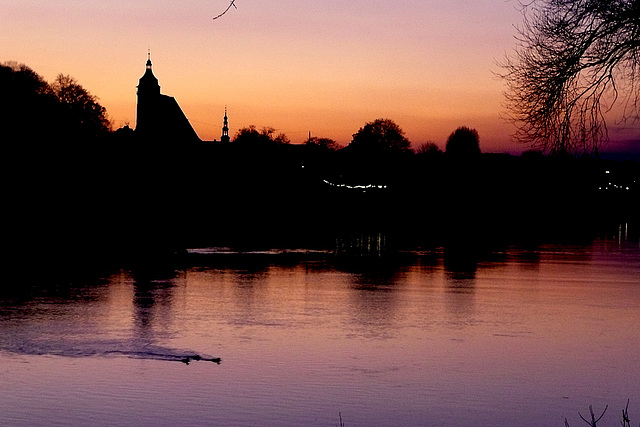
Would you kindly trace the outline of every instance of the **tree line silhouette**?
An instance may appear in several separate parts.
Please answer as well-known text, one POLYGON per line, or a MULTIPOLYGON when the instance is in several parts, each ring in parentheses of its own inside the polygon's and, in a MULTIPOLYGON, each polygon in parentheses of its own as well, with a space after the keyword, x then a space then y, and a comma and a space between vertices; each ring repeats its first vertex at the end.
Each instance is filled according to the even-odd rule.
POLYGON ((328 138, 310 137, 306 144, 291 144, 287 137, 271 128, 247 127, 239 130, 230 143, 142 140, 128 126, 112 131, 105 111, 96 98, 69 76, 60 75, 50 85, 29 67, 17 64, 0 64, 0 86, 3 90, 2 112, 8 156, 6 206, 10 206, 9 228, 16 234, 15 244, 26 250, 37 246, 50 251, 62 251, 131 252, 233 242, 265 241, 273 245, 305 245, 334 239, 335 232, 381 230, 416 244, 456 238, 469 243, 513 235, 515 229, 533 235, 550 227, 585 227, 604 217, 637 218, 638 168, 637 162, 612 162, 591 157, 547 156, 532 150, 520 156, 481 153, 478 131, 462 126, 450 134, 444 152, 432 141, 413 151, 401 128, 390 119, 377 119, 362 126, 345 148, 328 138))

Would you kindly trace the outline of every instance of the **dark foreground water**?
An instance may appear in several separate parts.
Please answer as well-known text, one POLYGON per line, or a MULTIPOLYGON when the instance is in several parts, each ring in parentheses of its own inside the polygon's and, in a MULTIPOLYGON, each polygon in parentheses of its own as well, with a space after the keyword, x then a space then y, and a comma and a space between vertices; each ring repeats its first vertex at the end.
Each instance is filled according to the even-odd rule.
POLYGON ((345 257, 322 251, 271 251, 243 253, 222 248, 196 249, 182 266, 168 264, 107 271, 98 275, 34 276, 29 266, 4 281, 0 307, 0 426, 337 426, 341 416, 345 426, 564 426, 565 416, 573 426, 582 424, 577 412, 587 415, 589 404, 597 411, 611 406, 599 426, 619 426, 621 410, 629 399, 633 426, 640 421, 640 248, 637 240, 626 239, 622 227, 619 234, 581 244, 544 245, 533 248, 509 247, 480 259, 451 264, 441 250, 403 252, 402 256, 376 255, 380 239, 368 239, 368 257, 345 257))

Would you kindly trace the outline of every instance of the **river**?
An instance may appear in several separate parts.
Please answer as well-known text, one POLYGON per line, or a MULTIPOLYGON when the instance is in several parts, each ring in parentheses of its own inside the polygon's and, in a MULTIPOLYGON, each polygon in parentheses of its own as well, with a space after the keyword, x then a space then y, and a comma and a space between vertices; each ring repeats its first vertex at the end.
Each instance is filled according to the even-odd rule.
POLYGON ((581 242, 548 243, 532 247, 512 245, 463 263, 451 263, 442 247, 384 253, 382 239, 369 239, 367 253, 345 255, 332 250, 240 250, 222 247, 192 249, 180 263, 156 263, 124 267, 43 274, 26 266, 5 280, 0 300, 0 426, 335 426, 531 426, 564 426, 565 417, 573 427, 582 424, 578 412, 587 417, 590 404, 597 413, 610 406, 599 426, 620 425, 620 412, 629 400, 633 426, 640 420, 640 248, 637 238, 629 238, 621 224, 620 232, 581 242))

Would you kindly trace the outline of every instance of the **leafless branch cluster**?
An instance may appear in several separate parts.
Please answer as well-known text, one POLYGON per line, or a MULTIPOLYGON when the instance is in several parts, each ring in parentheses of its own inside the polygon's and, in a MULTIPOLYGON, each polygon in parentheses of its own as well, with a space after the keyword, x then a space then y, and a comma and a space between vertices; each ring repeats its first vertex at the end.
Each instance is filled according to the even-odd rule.
POLYGON ((596 152, 609 139, 605 115, 617 101, 621 101, 624 108, 623 119, 638 118, 640 100, 640 0, 532 0, 528 3, 521 3, 524 19, 522 26, 518 28, 518 46, 514 54, 507 57, 502 65, 505 71, 501 76, 507 81, 506 104, 512 121, 518 126, 517 139, 549 152, 596 152))
MULTIPOLYGON (((578 414, 583 421, 588 425, 592 427, 597 427, 597 423, 603 418, 608 408, 608 405, 606 405, 600 416, 596 418, 594 411, 593 413, 593 408, 590 404, 589 408, 590 414, 590 419, 584 418, 578 411, 578 414)), ((622 418, 621 425, 624 427, 631 427, 628 409, 629 405, 629 401, 628 399, 626 406, 622 411, 622 418)), ((565 417, 565 427, 570 427, 568 420, 565 417)))

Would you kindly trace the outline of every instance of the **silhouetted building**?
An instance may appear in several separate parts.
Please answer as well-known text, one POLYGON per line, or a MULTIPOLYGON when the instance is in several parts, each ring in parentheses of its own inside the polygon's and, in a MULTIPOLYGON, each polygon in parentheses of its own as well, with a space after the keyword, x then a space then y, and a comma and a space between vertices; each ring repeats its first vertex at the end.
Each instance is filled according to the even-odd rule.
POLYGON ((144 75, 140 79, 137 88, 137 110, 136 135, 140 138, 157 142, 198 142, 200 139, 191 125, 175 99, 175 98, 160 93, 160 86, 152 71, 152 65, 149 54, 144 75))

